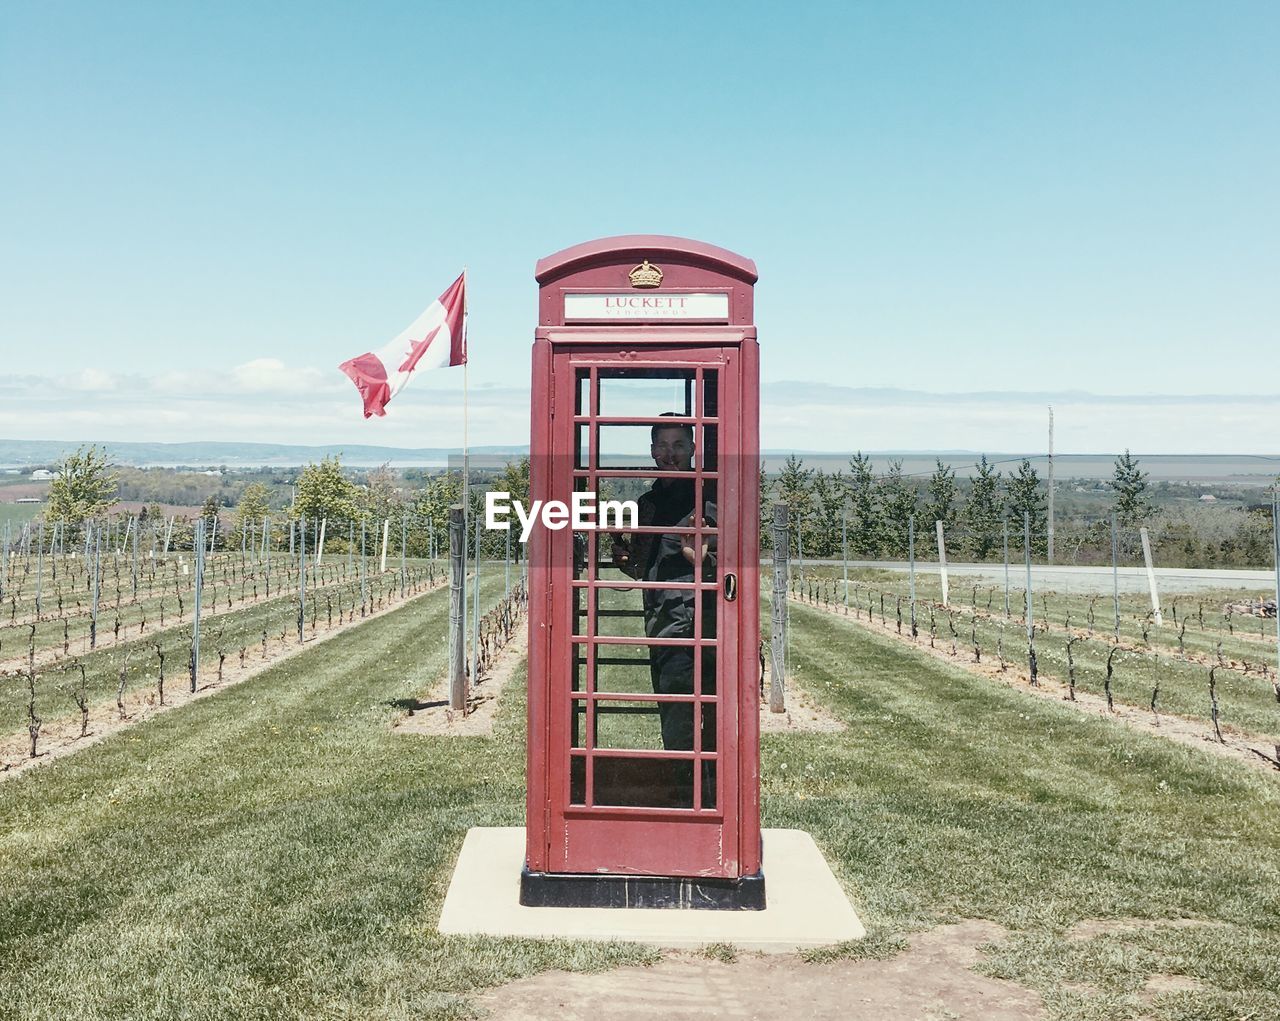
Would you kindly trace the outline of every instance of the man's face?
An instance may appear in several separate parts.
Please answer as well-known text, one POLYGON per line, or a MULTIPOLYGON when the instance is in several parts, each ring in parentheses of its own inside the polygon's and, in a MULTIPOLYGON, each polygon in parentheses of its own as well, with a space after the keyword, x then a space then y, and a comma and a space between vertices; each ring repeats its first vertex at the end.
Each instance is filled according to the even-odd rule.
POLYGON ((679 427, 658 429, 651 444, 651 454, 657 467, 663 471, 687 471, 691 469, 694 445, 687 429, 679 427))

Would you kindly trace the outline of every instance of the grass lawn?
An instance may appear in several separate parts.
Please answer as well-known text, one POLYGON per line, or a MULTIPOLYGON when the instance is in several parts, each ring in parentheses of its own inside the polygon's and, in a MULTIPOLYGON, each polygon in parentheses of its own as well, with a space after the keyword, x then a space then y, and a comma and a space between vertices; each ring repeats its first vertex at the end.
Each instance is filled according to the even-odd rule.
POLYGON ((865 631, 830 614, 793 604, 793 669, 804 687, 832 705, 852 727, 846 734, 771 736, 765 743, 763 768, 768 824, 811 831, 857 899, 872 930, 887 931, 967 917, 992 919, 1015 930, 994 955, 992 971, 1041 989, 1055 1018, 1131 1018, 1141 1013, 1134 995, 1152 973, 1194 976, 1213 992, 1176 994, 1157 1001, 1147 1016, 1184 1019, 1277 1018, 1280 1006, 1280 782, 1269 776, 1028 697, 865 631), (1064 938, 1068 926, 1087 918, 1148 918, 1137 931, 1076 941, 1064 938), (1184 927, 1161 924, 1184 917, 1215 924, 1184 927))
POLYGON ((0 532, 8 522, 15 540, 21 530, 21 526, 27 522, 33 520, 42 511, 43 506, 38 504, 34 505, 26 504, 0 503, 0 532))
MULTIPOLYGON (((594 968, 654 959, 645 947, 439 937, 433 930, 456 852, 469 825, 519 825, 523 814, 523 695, 518 683, 504 700, 494 737, 460 740, 393 735, 385 727, 394 701, 422 691, 444 667, 447 593, 440 591, 276 667, 250 682, 167 714, 0 788, 0 1018, 406 1018, 469 1016, 469 994, 515 976, 553 967, 594 968)), ((877 938, 959 917, 992 918, 1013 930, 989 959, 992 971, 1042 989, 1052 1016, 1084 1020, 1137 1017, 1135 993, 1151 973, 1198 976, 1209 991, 1170 995, 1146 1009, 1165 1020, 1280 1016, 1280 785, 1268 777, 1019 695, 823 613, 792 605, 796 678, 849 724, 845 734, 769 735, 764 746, 766 826, 796 826, 815 834, 877 938), (1150 919, 1127 933, 1066 940, 1069 925, 1093 917, 1150 919), (1162 921, 1202 918, 1214 926, 1173 927, 1162 921)))

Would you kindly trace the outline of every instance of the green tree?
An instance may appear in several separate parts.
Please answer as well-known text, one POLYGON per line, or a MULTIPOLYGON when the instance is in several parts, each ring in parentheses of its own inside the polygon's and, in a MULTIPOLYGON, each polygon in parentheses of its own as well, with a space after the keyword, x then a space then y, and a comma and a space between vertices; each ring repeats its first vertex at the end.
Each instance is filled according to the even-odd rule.
POLYGON ((1022 459, 1016 472, 1009 477, 1007 488, 1007 505, 1011 519, 1010 525, 1011 535, 1017 535, 1023 527, 1024 514, 1029 516, 1033 553, 1047 553, 1046 511, 1047 507, 1046 498, 1037 473, 1028 459, 1022 459))
POLYGON ((437 555, 448 556, 448 523, 449 507, 461 502, 462 482, 460 474, 453 472, 443 472, 427 479, 425 485, 417 492, 413 504, 413 513, 425 522, 429 533, 434 535, 437 555))
POLYGON ((530 501, 530 457, 526 454, 517 462, 507 462, 504 467, 499 486, 501 490, 509 493, 512 500, 518 500, 528 508, 530 501))
POLYGON ((296 498, 291 512, 294 518, 302 518, 315 521, 326 519, 331 523, 357 519, 360 515, 360 492, 353 482, 344 474, 339 457, 335 455, 323 459, 319 464, 311 463, 304 468, 296 483, 296 498))
POLYGON ((222 533, 222 528, 220 523, 215 526, 215 522, 219 521, 221 507, 216 496, 211 494, 205 499, 199 516, 204 519, 206 531, 206 542, 210 542, 210 549, 218 549, 218 541, 222 539, 225 547, 225 537, 222 533))
MULTIPOLYGON (((903 477, 903 462, 899 459, 890 462, 887 472, 880 484, 880 504, 882 509, 883 531, 883 552, 890 557, 901 558, 907 556, 909 545, 910 518, 917 513, 918 490, 903 477)), ((917 520, 917 532, 920 524, 917 520)))
POLYGON ((363 511, 375 522, 380 523, 387 519, 398 520, 402 504, 397 475, 390 469, 389 464, 384 464, 368 473, 361 501, 363 511))
POLYGON ((117 499, 118 473, 112 471, 105 449, 100 451, 94 446, 82 446, 73 454, 68 455, 57 465, 55 478, 52 480, 46 514, 50 521, 63 521, 72 527, 102 515, 117 499))
POLYGON ((815 557, 830 557, 840 552, 844 485, 841 473, 829 475, 819 468, 811 479, 811 511, 805 519, 804 547, 806 554, 815 557))
POLYGON ((1115 459, 1114 476, 1111 484, 1116 494, 1115 510, 1120 525, 1129 528, 1139 528, 1154 512, 1154 507, 1146 495, 1148 474, 1140 470, 1138 460, 1131 455, 1127 447, 1123 454, 1115 459))
POLYGON ((801 527, 806 527, 805 520, 812 511, 813 505, 811 490, 812 470, 804 468, 803 460, 793 455, 789 455, 774 485, 777 500, 787 505, 788 509, 790 533, 794 536, 800 534, 801 527))
POLYGON ((942 462, 940 458, 936 460, 936 468, 928 483, 924 512, 926 521, 931 528, 936 521, 942 521, 945 528, 950 528, 956 521, 955 501, 957 493, 956 474, 954 469, 942 462))
POLYGON ((767 475, 765 462, 762 458, 759 463, 758 473, 759 483, 759 534, 761 551, 772 551, 773 547, 772 534, 772 506, 773 502, 772 487, 767 475))
POLYGON ((879 557, 883 545, 884 523, 879 489, 871 459, 858 451, 849 461, 850 472, 847 485, 847 496, 849 508, 850 549, 856 555, 870 558, 879 557))
MULTIPOLYGON (((497 490, 509 493, 512 501, 519 501, 527 508, 530 504, 531 467, 529 455, 525 455, 515 462, 508 461, 505 465, 501 476, 495 485, 497 490)), ((518 561, 522 558, 524 551, 523 546, 518 541, 518 531, 513 536, 512 549, 514 558, 518 561)), ((492 540, 495 545, 495 557, 500 551, 505 557, 505 538, 496 532, 492 540)), ((513 528, 517 528, 519 524, 513 524, 513 528)))
POLYGON ((971 486, 963 511, 963 519, 968 531, 969 552, 975 560, 984 561, 1002 547, 1002 527, 1003 501, 1000 489, 1001 474, 983 454, 977 468, 977 475, 971 477, 971 486))
POLYGON ((246 486, 242 492, 236 508, 236 527, 239 534, 243 536, 260 528, 263 520, 269 512, 269 491, 265 483, 255 482, 246 486))

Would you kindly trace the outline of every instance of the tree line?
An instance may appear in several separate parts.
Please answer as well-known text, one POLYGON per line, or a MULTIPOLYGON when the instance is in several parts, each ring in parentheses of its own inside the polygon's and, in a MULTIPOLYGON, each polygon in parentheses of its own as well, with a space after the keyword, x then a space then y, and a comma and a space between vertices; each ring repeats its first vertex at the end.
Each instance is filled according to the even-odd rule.
MULTIPOLYGON (((852 560, 905 560, 909 554, 911 523, 914 518, 916 556, 932 560, 937 555, 935 521, 943 522, 949 558, 995 563, 1003 559, 1006 528, 1013 557, 1023 556, 1024 521, 1028 524, 1033 558, 1044 558, 1048 552, 1048 487, 1028 458, 1021 459, 1007 471, 983 454, 962 479, 955 468, 939 458, 929 478, 905 476, 901 460, 890 461, 885 472, 877 473, 870 458, 860 452, 851 457, 847 469, 831 472, 806 467, 803 458, 791 455, 778 473, 768 477, 761 468, 761 542, 770 549, 771 504, 780 501, 788 506, 794 552, 818 559, 840 558, 845 548, 852 560)), ((1102 564, 1111 560, 1111 516, 1116 518, 1120 556, 1127 564, 1140 555, 1139 528, 1148 526, 1156 562, 1168 566, 1211 567, 1268 567, 1271 563, 1271 515, 1226 509, 1156 510, 1148 475, 1128 449, 1115 459, 1106 510, 1089 514, 1055 514, 1055 563, 1102 564)))
MULTIPOLYGON (((909 552, 909 524, 914 518, 916 555, 936 557, 935 522, 943 521, 950 557, 989 562, 1002 560, 1007 527, 1011 550, 1021 557, 1025 515, 1033 557, 1044 558, 1048 551, 1048 489, 1030 459, 1021 459, 1006 469, 983 454, 964 477, 939 457, 929 478, 908 476, 897 459, 879 474, 870 457, 858 451, 842 471, 806 468, 803 458, 792 455, 772 477, 761 468, 761 532, 763 549, 770 549, 771 504, 779 500, 789 506, 795 552, 816 558, 836 558, 846 546, 851 559, 905 559, 909 552)), ((260 535, 262 520, 328 522, 332 550, 345 551, 349 534, 405 515, 415 521, 414 556, 447 546, 448 508, 462 498, 462 477, 458 471, 416 472, 412 481, 387 466, 353 473, 335 456, 304 466, 286 490, 276 477, 244 483, 232 509, 210 492, 199 515, 220 538, 217 546, 239 545, 247 536, 260 535)), ((1167 566, 1212 567, 1270 567, 1272 546, 1270 514, 1207 508, 1155 509, 1149 477, 1128 449, 1116 458, 1105 512, 1056 514, 1055 561, 1061 563, 1110 563, 1112 513, 1118 521, 1121 556, 1129 563, 1139 554, 1138 528, 1148 525, 1157 562, 1167 566)), ((44 517, 73 526, 106 515, 119 497, 119 474, 102 450, 83 447, 58 464, 44 517)), ((472 471, 469 509, 473 522, 483 513, 484 489, 497 487, 528 503, 530 459, 525 457, 498 470, 472 471)), ((143 508, 141 523, 160 522, 165 513, 157 503, 143 508)), ((504 536, 483 536, 486 549, 497 550, 504 536)), ((177 536, 186 536, 194 518, 181 521, 177 536)))

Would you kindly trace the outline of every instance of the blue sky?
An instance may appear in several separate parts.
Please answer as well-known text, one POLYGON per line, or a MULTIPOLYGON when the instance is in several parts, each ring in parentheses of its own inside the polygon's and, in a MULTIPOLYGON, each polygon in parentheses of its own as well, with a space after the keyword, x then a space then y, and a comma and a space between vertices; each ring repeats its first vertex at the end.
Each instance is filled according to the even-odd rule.
POLYGON ((1061 450, 1276 452, 1275 429, 1248 428, 1280 411, 1280 131, 1280 5, 1150 4, 417 4, 5 4, 0 17, 0 347, 0 436, 23 438, 271 440, 446 445, 459 441, 458 369, 417 379, 382 422, 366 422, 337 362, 388 341, 469 265, 475 442, 519 442, 526 434, 535 259, 579 240, 622 232, 670 233, 710 240, 756 259, 768 447, 1033 449, 1043 443, 1042 402, 1056 402, 1061 450), (813 419, 796 414, 796 396, 814 381, 813 419))

